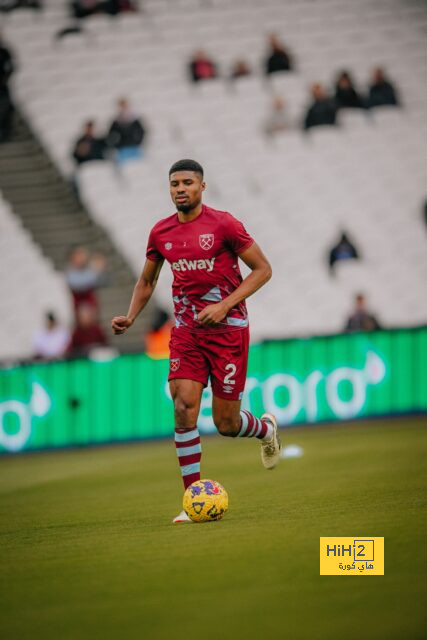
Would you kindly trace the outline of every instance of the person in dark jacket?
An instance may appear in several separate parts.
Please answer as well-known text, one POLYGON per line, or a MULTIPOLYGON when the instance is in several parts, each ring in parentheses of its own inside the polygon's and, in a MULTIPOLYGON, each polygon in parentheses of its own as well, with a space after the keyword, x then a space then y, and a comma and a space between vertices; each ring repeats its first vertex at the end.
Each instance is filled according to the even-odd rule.
POLYGON ((290 54, 281 42, 276 35, 271 35, 269 40, 270 48, 270 52, 265 62, 265 71, 266 75, 278 72, 289 71, 293 69, 293 62, 290 54))
POLYGON ((14 106, 11 98, 9 89, 7 84, 1 85, 0 83, 0 143, 7 141, 10 137, 12 130, 13 122, 14 106))
POLYGON ((325 125, 336 125, 337 109, 335 101, 326 92, 323 85, 317 83, 312 86, 311 92, 312 92, 313 101, 307 111, 304 121, 304 129, 307 130, 311 127, 325 125))
POLYGON ((14 60, 13 55, 11 51, 6 45, 3 41, 0 33, 0 85, 7 84, 15 68, 14 60))
POLYGON ((130 0, 72 0, 69 4, 71 15, 76 18, 81 19, 97 14, 104 13, 114 17, 123 11, 136 11, 136 4, 130 0))
POLYGON ((42 0, 0 0, 0 12, 11 12, 17 9, 31 9, 40 10, 43 8, 43 4, 42 0))
POLYGON ((13 56, 9 48, 4 44, 0 33, 0 143, 9 139, 12 130, 14 107, 8 84, 11 76, 15 68, 13 56))
POLYGON ((107 137, 107 142, 109 146, 117 150, 117 161, 121 162, 132 159, 136 159, 141 157, 141 146, 146 135, 146 131, 140 119, 135 116, 131 109, 127 99, 122 98, 118 102, 118 112, 111 125, 107 137))
POLYGON ((85 123, 84 128, 83 135, 78 138, 74 146, 73 153, 73 157, 77 164, 80 165, 86 162, 96 160, 102 160, 105 158, 106 148, 106 143, 104 138, 95 136, 95 122, 91 120, 85 123))
POLYGON ((348 319, 345 326, 345 332, 356 332, 361 331, 366 332, 381 329, 381 327, 376 317, 366 309, 366 303, 365 296, 360 293, 355 296, 355 307, 348 319))
POLYGON ((331 273, 333 272, 334 266, 336 262, 342 260, 355 259, 359 259, 359 255, 354 244, 350 240, 345 232, 343 232, 339 241, 331 250, 329 256, 329 265, 331 273))
POLYGON ((369 88, 369 93, 368 102, 370 107, 383 106, 399 106, 399 100, 395 88, 385 74, 383 68, 377 68, 373 70, 372 82, 369 88))
POLYGON ((365 101, 355 88, 351 77, 349 73, 344 71, 339 74, 336 84, 335 99, 338 108, 364 108, 365 104, 365 101))

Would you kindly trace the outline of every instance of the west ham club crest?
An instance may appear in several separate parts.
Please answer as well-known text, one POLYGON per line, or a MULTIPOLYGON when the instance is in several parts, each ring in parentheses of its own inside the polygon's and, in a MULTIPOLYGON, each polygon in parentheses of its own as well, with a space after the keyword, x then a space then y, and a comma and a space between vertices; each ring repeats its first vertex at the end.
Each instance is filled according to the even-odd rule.
POLYGON ((179 369, 180 363, 180 358, 174 358, 170 360, 170 370, 171 372, 175 372, 179 369))
POLYGON ((214 243, 214 234, 209 233, 207 234, 200 234, 199 237, 199 243, 201 248, 205 250, 207 250, 211 249, 214 243))

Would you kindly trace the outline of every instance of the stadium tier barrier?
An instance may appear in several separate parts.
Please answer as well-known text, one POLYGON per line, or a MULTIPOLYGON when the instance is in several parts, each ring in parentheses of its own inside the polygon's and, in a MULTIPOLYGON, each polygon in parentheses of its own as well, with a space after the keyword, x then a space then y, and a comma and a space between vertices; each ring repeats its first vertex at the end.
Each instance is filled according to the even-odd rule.
MULTIPOLYGON (((427 411, 427 326, 417 328, 379 331, 368 334, 339 335, 266 342, 251 346, 247 382, 242 406, 259 416, 265 410, 275 413, 281 427, 305 423, 313 423, 427 411)), ((6 453, 158 438, 173 434, 173 412, 167 384, 168 360, 154 360, 143 354, 121 355, 108 361, 86 359, 29 365, 0 370, 0 452, 6 453)), ((199 428, 204 433, 215 431, 211 414, 211 391, 208 387, 203 394, 199 428)))

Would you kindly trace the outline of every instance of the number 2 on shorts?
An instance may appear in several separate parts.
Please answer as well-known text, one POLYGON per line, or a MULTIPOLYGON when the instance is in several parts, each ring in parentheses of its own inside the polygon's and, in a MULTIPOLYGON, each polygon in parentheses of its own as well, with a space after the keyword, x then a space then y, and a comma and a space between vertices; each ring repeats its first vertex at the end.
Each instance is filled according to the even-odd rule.
POLYGON ((235 375, 236 371, 236 365, 232 363, 230 363, 225 366, 225 371, 229 371, 230 372, 226 374, 224 378, 224 384, 230 385, 234 385, 236 381, 231 378, 235 375))

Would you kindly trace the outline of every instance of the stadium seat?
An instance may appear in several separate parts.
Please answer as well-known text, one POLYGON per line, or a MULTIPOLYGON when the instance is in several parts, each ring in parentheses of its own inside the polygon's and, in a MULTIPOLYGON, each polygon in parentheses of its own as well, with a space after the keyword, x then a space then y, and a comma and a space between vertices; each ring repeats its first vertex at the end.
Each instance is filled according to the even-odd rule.
MULTIPOLYGON (((427 163, 424 72, 427 56, 421 27, 427 24, 426 13, 420 4, 356 2, 336 0, 308 4, 299 2, 210 0, 209 6, 194 0, 145 0, 142 15, 122 15, 116 20, 101 16, 87 22, 87 34, 54 42, 53 35, 66 21, 65 8, 49 0, 34 29, 33 14, 18 11, 8 16, 4 26, 5 38, 13 42, 21 65, 13 84, 17 100, 50 154, 67 177, 74 171, 69 152, 84 120, 95 116, 100 127, 108 127, 118 96, 128 96, 136 113, 143 115, 149 129, 143 160, 117 168, 110 162, 91 163, 77 171, 81 195, 95 220, 108 230, 138 276, 144 259, 146 237, 154 222, 172 211, 167 188, 167 170, 175 159, 194 155, 205 165, 207 182, 206 201, 240 216, 274 264, 274 279, 250 303, 253 337, 281 337, 292 334, 325 333, 342 329, 355 289, 365 291, 384 325, 417 323, 427 318, 427 276, 426 237, 421 227, 420 207, 425 198, 425 167, 427 163), (404 109, 340 110, 338 127, 319 127, 305 134, 300 129, 312 82, 322 81, 332 90, 337 71, 348 66, 360 87, 366 86, 374 65, 384 65, 401 92, 404 109), (266 34, 273 30, 285 41, 295 58, 295 72, 262 76, 266 34), (342 229, 346 229, 359 247, 363 260, 338 265, 336 280, 329 277, 327 253, 342 229), (218 62, 221 78, 194 86, 188 81, 187 66, 192 53, 201 46, 218 62), (262 126, 274 94, 284 96, 293 128, 274 139, 265 139, 262 126), (254 75, 231 83, 227 78, 232 62, 242 56, 253 66, 254 75), (263 300, 277 307, 275 314, 263 314, 263 300), (183 7, 187 7, 185 20, 181 20, 183 7)), ((170 304, 170 275, 162 274, 155 294, 162 305, 170 304)))
POLYGON ((12 360, 30 358, 33 354, 32 346, 35 333, 42 328, 46 311, 53 311, 63 323, 70 324, 72 320, 72 311, 69 293, 63 274, 56 272, 51 264, 41 253, 29 234, 22 226, 8 204, 0 196, 0 272, 8 277, 0 277, 0 298, 8 303, 3 305, 0 336, 0 357, 4 360, 12 360))

